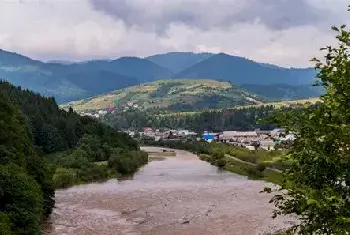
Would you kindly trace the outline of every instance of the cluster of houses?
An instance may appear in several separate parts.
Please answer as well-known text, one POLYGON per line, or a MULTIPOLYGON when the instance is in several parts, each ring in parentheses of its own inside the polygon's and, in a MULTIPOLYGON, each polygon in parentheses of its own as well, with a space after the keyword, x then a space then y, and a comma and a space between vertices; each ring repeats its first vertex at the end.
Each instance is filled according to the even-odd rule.
MULTIPOLYGON (((169 130, 161 131, 158 129, 154 129, 150 127, 144 127, 142 132, 138 132, 139 136, 144 137, 148 137, 158 141, 162 139, 186 139, 196 137, 198 136, 198 134, 194 132, 187 130, 183 129, 177 130, 169 130)), ((133 131, 128 131, 129 135, 134 137, 137 133, 133 131)))
POLYGON ((134 110, 139 108, 139 104, 137 104, 137 101, 130 101, 125 104, 126 105, 118 106, 111 104, 107 105, 104 109, 90 110, 81 111, 77 111, 78 114, 82 116, 87 116, 98 119, 101 118, 103 118, 107 113, 111 113, 113 114, 117 112, 126 112, 130 110, 134 110))
POLYGON ((283 141, 293 141, 296 137, 292 134, 286 134, 284 129, 278 129, 263 131, 259 129, 253 131, 223 131, 218 133, 204 132, 201 138, 206 141, 211 142, 213 141, 226 143, 231 144, 236 146, 245 147, 251 150, 258 148, 269 150, 274 150, 275 146, 283 141))
POLYGON ((284 141, 293 141, 296 137, 292 134, 287 134, 284 129, 264 130, 258 129, 254 131, 224 131, 216 133, 209 132, 205 132, 200 135, 192 131, 186 130, 171 130, 161 131, 158 129, 154 129, 150 127, 145 127, 142 132, 127 131, 128 135, 135 137, 137 133, 138 135, 144 138, 149 138, 153 139, 157 141, 162 140, 185 140, 187 139, 204 140, 208 142, 212 142, 212 141, 225 143, 230 144, 241 147, 244 147, 250 150, 254 150, 258 148, 269 150, 274 150, 276 145, 284 141))
POLYGON ((86 116, 98 119, 106 115, 109 112, 106 110, 96 110, 98 111, 91 112, 83 111, 79 112, 78 111, 79 115, 84 116, 86 116))

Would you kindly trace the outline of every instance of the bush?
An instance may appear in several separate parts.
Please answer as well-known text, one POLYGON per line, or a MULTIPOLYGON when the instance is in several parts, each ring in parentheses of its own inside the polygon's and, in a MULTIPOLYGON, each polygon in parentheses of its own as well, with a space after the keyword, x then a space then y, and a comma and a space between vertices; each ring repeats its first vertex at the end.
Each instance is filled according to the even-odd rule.
POLYGON ((225 156, 224 152, 221 151, 217 149, 213 151, 211 155, 214 161, 216 161, 224 158, 225 156))
POLYGON ((55 188, 65 188, 74 185, 77 180, 77 175, 74 169, 64 168, 57 168, 53 177, 54 184, 55 188))
POLYGON ((81 169, 80 168, 77 172, 78 178, 80 182, 91 182, 103 180, 108 178, 112 175, 111 169, 108 168, 108 166, 102 165, 90 164, 87 168, 81 169))
POLYGON ((113 156, 112 155, 108 161, 108 165, 109 167, 114 169, 118 172, 122 174, 128 174, 133 173, 142 165, 148 162, 148 154, 144 152, 140 151, 133 151, 129 152, 121 151, 116 150, 113 156))
POLYGON ((266 164, 262 163, 258 163, 256 166, 256 170, 260 172, 263 172, 266 168, 266 164))
POLYGON ((134 167, 130 158, 126 158, 122 156, 112 156, 108 161, 108 165, 109 167, 114 169, 118 172, 122 174, 128 174, 133 172, 134 171, 134 167))
POLYGON ((263 172, 260 171, 255 167, 256 168, 252 167, 246 167, 246 169, 245 169, 249 178, 255 179, 259 179, 264 177, 264 176, 263 172))
POLYGON ((2 212, 0 212, 0 234, 5 235, 10 235, 14 234, 11 229, 11 223, 9 218, 8 215, 2 212))
POLYGON ((13 234, 24 235, 39 235, 41 224, 43 217, 43 210, 44 200, 40 185, 31 177, 27 175, 25 170, 13 164, 0 166, 0 212, 1 210, 0 219, 1 223, 0 228, 3 231, 8 231, 10 225, 12 230, 13 234))
POLYGON ((221 168, 222 168, 226 165, 226 161, 223 157, 222 159, 220 159, 216 161, 216 165, 221 168))

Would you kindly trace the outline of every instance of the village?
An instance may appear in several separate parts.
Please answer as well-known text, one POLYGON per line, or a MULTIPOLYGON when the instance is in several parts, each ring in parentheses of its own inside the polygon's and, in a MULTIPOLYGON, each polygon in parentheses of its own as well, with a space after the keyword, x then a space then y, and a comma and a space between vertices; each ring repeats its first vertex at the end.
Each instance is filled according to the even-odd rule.
MULTIPOLYGON (((271 130, 263 130, 257 129, 253 131, 249 130, 250 131, 225 130, 218 132, 205 131, 202 133, 197 133, 193 131, 184 129, 169 129, 165 128, 155 129, 151 127, 144 127, 142 131, 128 130, 123 131, 133 137, 148 138, 156 141, 165 140, 163 141, 182 140, 186 140, 190 139, 198 141, 219 142, 229 144, 240 147, 244 147, 250 150, 260 149, 269 150, 274 150, 277 148, 281 148, 281 144, 285 142, 292 142, 295 138, 295 134, 286 133, 285 129, 278 128, 271 130)), ((94 112, 78 112, 82 116, 88 116, 99 119, 106 115, 106 114, 115 112, 115 109, 110 108, 103 110, 98 110, 94 112)), ((134 103, 130 103, 129 106, 135 105, 134 103)))
POLYGON ((275 150, 276 146, 280 146, 284 142, 290 142, 295 140, 295 135, 286 133, 285 129, 263 130, 257 129, 253 131, 229 131, 215 132, 205 131, 202 133, 198 133, 188 130, 181 129, 177 130, 172 130, 160 131, 159 129, 155 129, 155 130, 151 127, 144 127, 142 132, 128 131, 124 131, 133 137, 139 136, 141 138, 146 138, 151 139, 157 141, 163 140, 164 141, 181 140, 185 141, 190 139, 198 141, 219 142, 233 145, 239 147, 244 147, 250 150, 262 149, 267 150, 275 150))

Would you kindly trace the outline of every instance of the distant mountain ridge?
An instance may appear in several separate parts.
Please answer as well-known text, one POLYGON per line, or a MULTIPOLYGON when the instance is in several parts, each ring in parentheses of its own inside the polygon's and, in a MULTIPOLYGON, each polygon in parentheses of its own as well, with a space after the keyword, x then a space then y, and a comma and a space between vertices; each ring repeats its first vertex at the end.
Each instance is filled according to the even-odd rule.
POLYGON ((46 63, 34 60, 16 53, 0 50, 0 79, 8 81, 15 85, 38 92, 45 96, 54 96, 58 102, 67 102, 105 93, 113 90, 135 85, 141 82, 164 78, 170 76, 170 71, 148 60, 134 57, 124 57, 114 60, 101 60, 73 63, 46 63))
POLYGON ((174 74, 178 73, 200 62, 209 58, 216 54, 210 53, 203 53, 183 52, 171 52, 163 54, 159 54, 147 57, 145 58, 163 67, 168 69, 174 74))
POLYGON ((262 85, 277 84, 300 85, 310 85, 315 77, 316 73, 315 69, 311 68, 304 69, 286 68, 270 65, 258 63, 241 57, 233 56, 221 53, 212 56, 205 60, 198 63, 191 67, 186 69, 179 73, 173 75, 173 78, 195 78, 218 79, 232 82, 239 85, 246 84, 257 84, 262 85))
MULTIPOLYGON (((79 62, 57 61, 45 63, 16 53, 0 50, 0 78, 14 84, 40 93, 45 96, 54 96, 59 103, 68 102, 102 94, 142 83, 165 79, 211 79, 229 82, 241 86, 248 91, 263 94, 265 89, 276 89, 280 91, 276 99, 287 97, 283 92, 288 84, 290 91, 295 90, 294 86, 309 86, 317 72, 311 68, 304 69, 284 68, 274 65, 260 63, 240 57, 224 54, 181 52, 172 52, 164 54, 159 54, 143 58, 133 57, 123 57, 112 60, 96 60, 79 62)), ((298 92, 294 92, 296 100, 308 96, 312 97, 318 94, 310 90, 309 96, 308 89, 303 89, 301 97, 298 92)))

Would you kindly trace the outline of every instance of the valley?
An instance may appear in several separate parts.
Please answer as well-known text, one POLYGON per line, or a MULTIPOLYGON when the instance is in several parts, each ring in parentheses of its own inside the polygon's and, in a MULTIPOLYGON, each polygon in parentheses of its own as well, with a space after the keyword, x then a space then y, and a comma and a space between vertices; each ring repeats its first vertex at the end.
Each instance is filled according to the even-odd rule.
POLYGON ((256 0, 252 1, 216 0, 136 0, 122 1, 100 0, 64 1, 0 0, 0 129, 0 235, 292 235, 350 235, 350 48, 349 7, 344 1, 280 0, 256 0))

